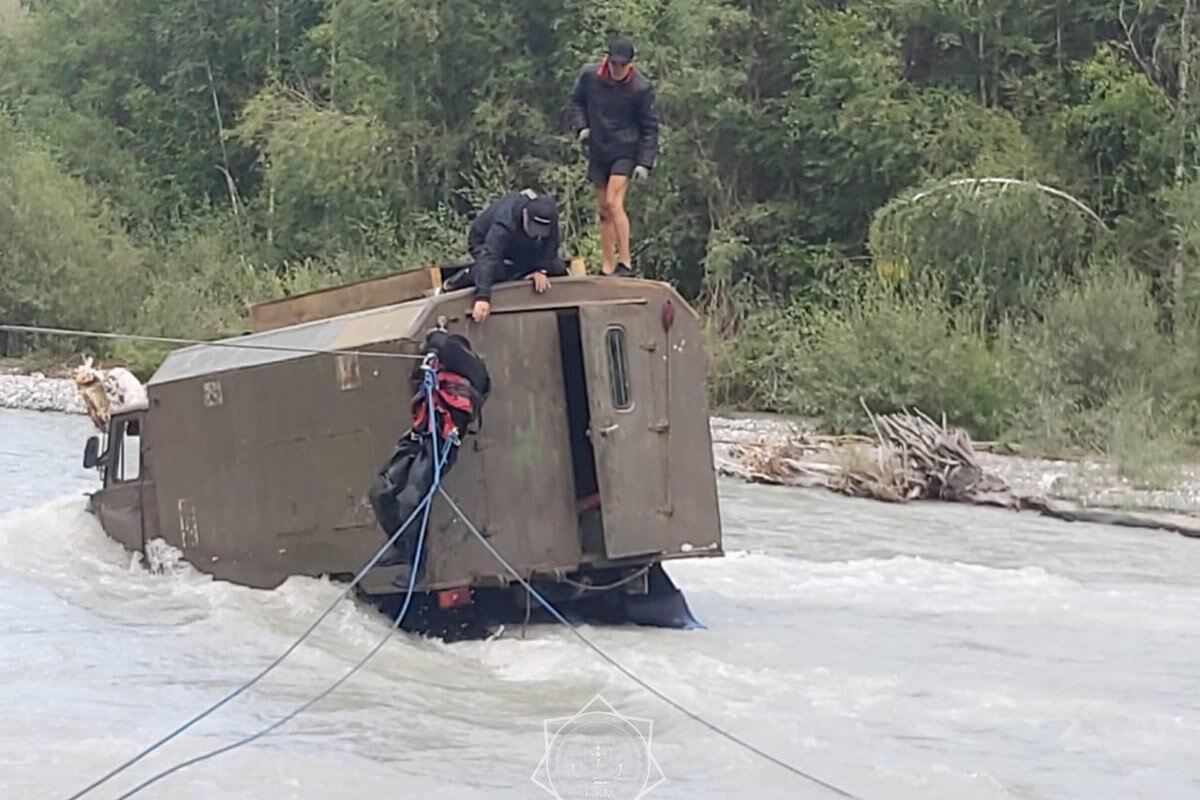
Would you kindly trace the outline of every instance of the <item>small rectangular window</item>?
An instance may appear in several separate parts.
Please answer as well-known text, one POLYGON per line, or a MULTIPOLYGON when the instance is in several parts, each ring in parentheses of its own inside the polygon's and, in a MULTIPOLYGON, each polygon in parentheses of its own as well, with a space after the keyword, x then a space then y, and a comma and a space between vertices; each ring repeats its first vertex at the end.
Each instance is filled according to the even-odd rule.
POLYGON ((135 480, 140 477, 140 427, 136 418, 121 423, 118 439, 120 449, 117 462, 115 482, 126 482, 135 480))
POLYGON ((629 382, 626 343, 624 330, 619 327, 612 327, 607 330, 605 338, 608 362, 611 395, 614 408, 618 410, 626 410, 632 406, 632 400, 629 382))

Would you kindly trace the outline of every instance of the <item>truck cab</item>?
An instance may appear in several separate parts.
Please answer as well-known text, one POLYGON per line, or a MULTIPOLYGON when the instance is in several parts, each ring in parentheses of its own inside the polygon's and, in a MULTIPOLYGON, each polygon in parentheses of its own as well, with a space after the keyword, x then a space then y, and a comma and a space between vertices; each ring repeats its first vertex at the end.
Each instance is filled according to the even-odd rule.
POLYGON ((102 480, 102 488, 90 496, 89 509, 98 516, 105 531, 130 551, 143 551, 147 531, 154 531, 157 525, 147 525, 147 514, 154 514, 153 489, 144 450, 147 411, 140 409, 114 414, 109 420, 107 429, 102 436, 91 436, 85 447, 83 467, 98 469, 102 480))

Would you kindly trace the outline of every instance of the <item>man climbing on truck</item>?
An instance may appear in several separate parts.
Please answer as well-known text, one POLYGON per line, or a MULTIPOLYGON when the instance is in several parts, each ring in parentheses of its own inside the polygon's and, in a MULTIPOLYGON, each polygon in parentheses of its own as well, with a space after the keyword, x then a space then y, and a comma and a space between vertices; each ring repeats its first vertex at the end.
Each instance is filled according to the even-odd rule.
POLYGON ((444 289, 453 290, 475 285, 475 292, 472 317, 476 323, 483 323, 490 315, 492 286, 499 282, 530 278, 535 292, 542 293, 550 288, 549 275, 567 275, 567 267, 558 255, 560 235, 556 200, 553 195, 541 194, 528 189, 518 193, 508 194, 494 202, 474 219, 468 234, 468 249, 473 261, 469 267, 446 281, 444 289))
POLYGON ((653 84, 634 65, 635 50, 629 39, 617 38, 610 43, 604 61, 586 66, 576 83, 569 100, 570 119, 579 141, 589 147, 588 179, 593 185, 598 207, 603 274, 618 276, 634 275, 631 258, 630 225, 624 204, 630 178, 642 180, 648 179, 657 155, 659 124, 653 84))

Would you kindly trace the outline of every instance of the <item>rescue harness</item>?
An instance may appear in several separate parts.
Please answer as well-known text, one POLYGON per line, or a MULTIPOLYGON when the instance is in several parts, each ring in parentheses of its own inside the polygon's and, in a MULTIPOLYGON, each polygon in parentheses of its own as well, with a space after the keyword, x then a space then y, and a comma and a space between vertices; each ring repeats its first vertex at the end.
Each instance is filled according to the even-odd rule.
MULTIPOLYGON (((426 336, 423 361, 412 372, 411 428, 398 441, 388 461, 379 471, 368 495, 377 519, 386 537, 390 537, 428 494, 437 474, 444 476, 453 467, 462 440, 479 429, 482 419, 482 408, 490 389, 490 378, 483 362, 474 352, 465 336, 435 329, 426 336), (429 446, 430 437, 448 443, 444 461, 435 465, 436 449, 429 446)), ((383 566, 413 562, 415 553, 410 542, 396 542, 379 563, 383 566)))

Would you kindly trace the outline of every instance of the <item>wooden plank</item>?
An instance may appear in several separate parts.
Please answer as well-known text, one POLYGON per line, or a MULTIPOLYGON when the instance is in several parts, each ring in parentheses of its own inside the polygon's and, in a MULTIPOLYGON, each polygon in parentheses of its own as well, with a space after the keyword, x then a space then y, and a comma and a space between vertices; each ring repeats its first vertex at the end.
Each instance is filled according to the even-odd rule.
POLYGON ((423 297, 428 291, 440 285, 440 267, 425 267, 379 278, 365 280, 341 286, 310 292, 252 306, 250 310, 250 324, 254 333, 394 304, 423 297))

